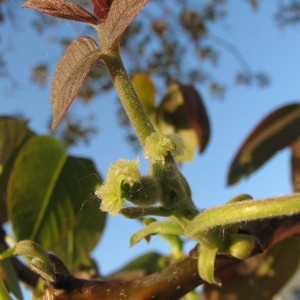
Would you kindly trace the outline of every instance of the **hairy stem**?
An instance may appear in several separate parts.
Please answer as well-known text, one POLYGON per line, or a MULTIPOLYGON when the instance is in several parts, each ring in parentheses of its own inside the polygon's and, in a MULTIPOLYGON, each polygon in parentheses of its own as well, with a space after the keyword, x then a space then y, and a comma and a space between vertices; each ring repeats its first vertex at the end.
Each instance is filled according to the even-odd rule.
POLYGON ((262 219, 299 214, 300 212, 300 194, 293 194, 293 195, 263 200, 250 200, 227 204, 209 209, 199 214, 186 229, 186 235, 190 237, 194 237, 198 235, 202 235, 214 228, 220 226, 247 221, 262 219))
POLYGON ((125 110, 131 122, 134 127, 138 137, 143 147, 146 137, 150 136, 155 130, 147 114, 143 105, 139 99, 123 64, 120 54, 119 46, 117 43, 112 49, 107 49, 105 44, 105 40, 102 36, 102 27, 98 26, 98 31, 102 46, 103 50, 103 56, 101 57, 105 63, 114 85, 125 110))

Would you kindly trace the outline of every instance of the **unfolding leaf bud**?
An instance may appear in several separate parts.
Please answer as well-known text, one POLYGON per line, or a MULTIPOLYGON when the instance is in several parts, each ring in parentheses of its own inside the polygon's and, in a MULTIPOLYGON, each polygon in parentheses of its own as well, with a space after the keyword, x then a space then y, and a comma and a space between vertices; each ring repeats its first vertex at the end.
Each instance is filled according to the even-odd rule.
POLYGON ((246 194, 240 194, 230 199, 227 203, 235 203, 248 200, 252 200, 254 198, 250 195, 246 194))
POLYGON ((128 184, 126 184, 122 186, 122 190, 124 191, 123 196, 125 198, 129 201, 139 206, 146 207, 152 205, 161 200, 162 193, 160 185, 156 179, 157 178, 155 178, 151 176, 143 176, 140 181, 135 183, 131 186, 128 184))
POLYGON ((256 245, 256 241, 255 237, 252 236, 247 234, 231 234, 229 238, 230 238, 230 245, 228 249, 228 251, 230 255, 239 259, 244 259, 248 258, 254 249, 256 245))

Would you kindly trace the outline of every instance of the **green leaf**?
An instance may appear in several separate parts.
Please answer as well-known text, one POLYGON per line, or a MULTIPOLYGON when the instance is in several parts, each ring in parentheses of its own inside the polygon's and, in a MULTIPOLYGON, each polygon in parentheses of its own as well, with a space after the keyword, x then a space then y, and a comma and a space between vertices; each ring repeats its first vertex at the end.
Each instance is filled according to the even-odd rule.
POLYGON ((206 281, 211 284, 213 284, 220 285, 221 283, 219 279, 214 276, 215 261, 217 253, 219 249, 216 247, 212 247, 205 245, 199 244, 198 268, 199 276, 206 281))
POLYGON ((10 248, 3 252, 0 256, 1 259, 8 258, 15 256, 20 255, 29 259, 34 257, 38 258, 38 259, 46 262, 50 262, 50 259, 47 252, 37 243, 33 241, 29 240, 22 240, 18 242, 17 242, 13 248, 10 248))
POLYGON ((0 119, 0 165, 4 165, 8 159, 14 152, 24 141, 28 136, 32 135, 32 132, 28 128, 28 121, 24 120, 20 120, 12 117, 5 116, 1 116, 0 119))
POLYGON ((22 256, 29 264, 30 268, 43 277, 46 281, 50 282, 54 282, 56 280, 56 276, 60 272, 56 272, 56 261, 51 259, 51 257, 55 257, 54 255, 47 252, 37 243, 33 241, 29 240, 21 240, 15 244, 14 248, 10 248, 3 252, 0 256, 1 259, 8 258, 14 256, 22 256))
POLYGON ((106 47, 109 49, 118 41, 123 33, 130 24, 141 11, 144 7, 150 0, 133 0, 129 1, 119 0, 114 0, 111 6, 106 20, 104 24, 104 31, 106 43, 106 47))
POLYGON ((96 43, 92 38, 85 36, 76 39, 71 43, 63 55, 58 64, 55 71, 53 80, 51 96, 51 101, 53 112, 53 117, 52 128, 55 129, 78 93, 80 88, 94 64, 100 59, 101 53, 96 43))
POLYGON ((132 79, 132 83, 136 91, 139 98, 143 104, 148 114, 152 112, 155 108, 155 102, 156 90, 154 84, 149 76, 145 73, 137 73, 132 79))
POLYGON ((101 183, 101 179, 92 161, 84 158, 69 157, 61 174, 55 193, 70 209, 71 214, 67 213, 66 217, 70 227, 66 235, 58 244, 52 245, 51 250, 59 256, 68 266, 72 271, 81 264, 89 264, 89 254, 99 241, 105 226, 106 214, 100 210, 100 202, 94 194, 95 186, 101 183), (65 191, 64 195, 59 195, 63 189, 65 191))
MULTIPOLYGON (((52 137, 48 136, 35 137, 28 141, 21 150, 15 161, 15 163, 9 179, 7 194, 9 212, 11 219, 14 231, 18 240, 28 239, 35 240, 43 246, 46 244, 39 242, 44 239, 39 232, 42 226, 45 222, 45 217, 48 213, 48 210, 52 203, 51 198, 53 191, 65 162, 67 157, 63 144, 52 137)), ((47 235, 50 238, 54 233, 54 228, 49 228, 47 235)), ((59 231, 63 231, 63 228, 56 228, 56 235, 58 235, 59 231)), ((61 205, 58 202, 56 206, 61 205)))
POLYGON ((261 166, 277 152, 282 149, 292 144, 300 134, 300 104, 296 103, 293 103, 277 109, 262 120, 251 133, 244 142, 236 154, 230 167, 227 181, 229 185, 237 183, 243 176, 247 176, 251 174, 261 166))
POLYGON ((93 164, 90 160, 79 158, 67 157, 63 145, 52 137, 37 137, 32 139, 23 147, 18 156, 9 181, 8 198, 8 204, 14 232, 18 240, 29 239, 36 241, 45 249, 53 251, 67 263, 68 267, 72 270, 85 260, 91 250, 99 240, 105 223, 105 214, 100 212, 98 200, 94 195, 94 189, 100 178, 93 164))
POLYGON ((6 194, 7 185, 9 177, 13 164, 15 158, 19 150, 26 141, 27 140, 34 135, 28 128, 28 121, 24 120, 20 120, 15 118, 6 116, 2 116, 0 119, 0 224, 7 221, 6 194))
POLYGON ((157 233, 164 234, 170 234, 183 235, 183 230, 181 226, 174 220, 168 220, 164 221, 155 221, 149 224, 146 228, 139 231, 132 235, 131 239, 130 240, 130 244, 131 246, 137 243, 143 239, 148 237, 154 234, 159 234, 157 233))

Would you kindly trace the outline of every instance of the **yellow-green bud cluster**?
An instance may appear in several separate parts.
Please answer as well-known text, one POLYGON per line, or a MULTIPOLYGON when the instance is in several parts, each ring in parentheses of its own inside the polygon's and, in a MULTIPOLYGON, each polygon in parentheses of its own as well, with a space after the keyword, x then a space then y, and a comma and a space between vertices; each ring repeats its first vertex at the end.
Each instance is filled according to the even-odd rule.
POLYGON ((182 140, 177 134, 173 134, 165 135, 156 133, 152 133, 149 137, 146 138, 144 150, 144 156, 153 162, 160 162, 164 163, 166 158, 169 153, 173 155, 174 157, 178 156, 183 155, 184 151, 184 145, 182 140))
POLYGON ((117 215, 122 207, 125 200, 122 194, 122 185, 127 184, 132 187, 135 183, 140 181, 141 176, 139 170, 139 163, 138 159, 131 161, 124 159, 119 159, 118 161, 111 165, 108 171, 107 178, 103 185, 96 189, 95 193, 101 200, 101 210, 108 212, 113 216, 117 215))

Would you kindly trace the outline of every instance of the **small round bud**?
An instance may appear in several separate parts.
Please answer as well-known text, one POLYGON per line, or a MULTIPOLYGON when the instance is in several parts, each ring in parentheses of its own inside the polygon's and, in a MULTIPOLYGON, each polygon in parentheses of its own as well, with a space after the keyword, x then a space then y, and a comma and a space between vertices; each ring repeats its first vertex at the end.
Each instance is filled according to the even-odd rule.
POLYGON ((143 176, 140 181, 135 183, 128 189, 128 185, 127 184, 126 191, 123 196, 129 201, 139 206, 144 207, 150 206, 160 201, 162 194, 160 185, 157 180, 153 177, 149 176, 143 176))
POLYGON ((256 245, 256 241, 254 237, 250 235, 246 234, 231 234, 229 238, 230 238, 230 245, 228 249, 228 251, 230 255, 239 259, 247 259, 254 249, 256 245))
POLYGON ((254 198, 250 195, 246 194, 240 194, 230 199, 227 203, 235 203, 243 201, 251 200, 254 198))

